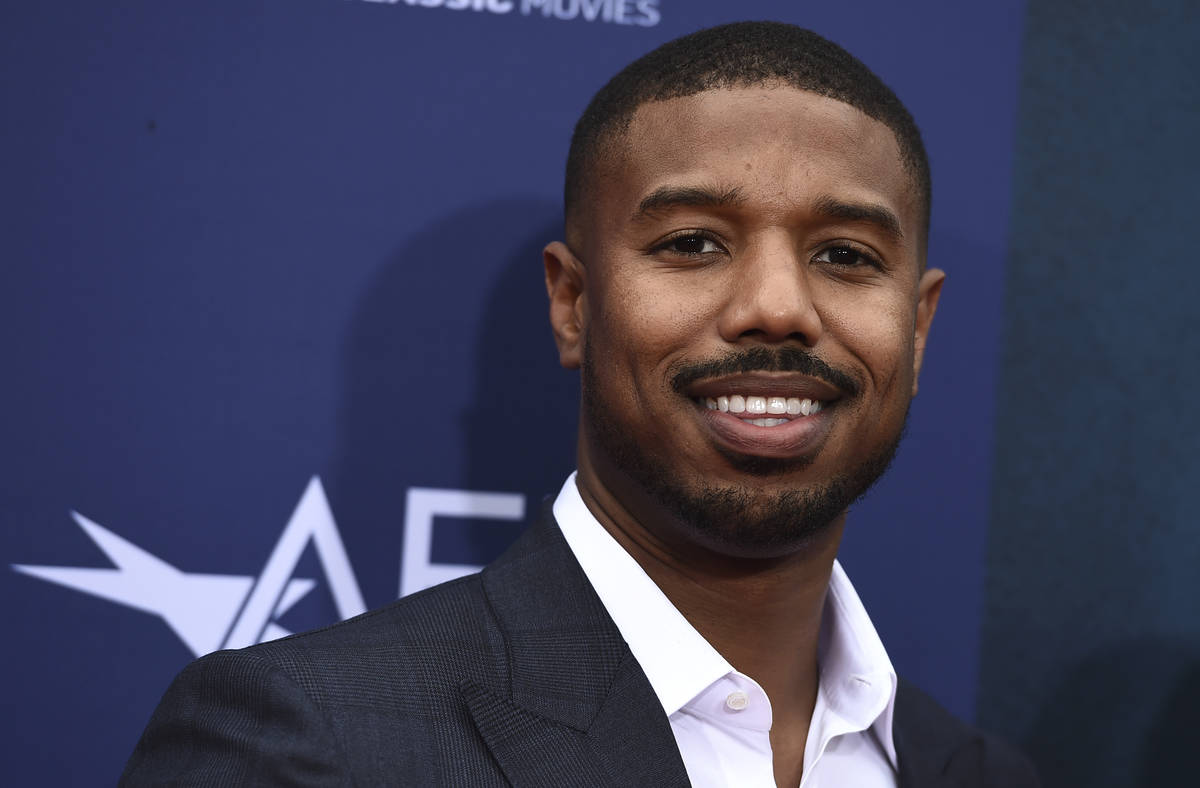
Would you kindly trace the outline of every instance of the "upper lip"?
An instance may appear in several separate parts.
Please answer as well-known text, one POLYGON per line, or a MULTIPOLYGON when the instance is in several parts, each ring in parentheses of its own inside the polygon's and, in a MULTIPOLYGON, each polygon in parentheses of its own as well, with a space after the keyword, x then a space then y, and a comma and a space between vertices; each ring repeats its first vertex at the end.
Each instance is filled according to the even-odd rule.
POLYGON ((820 379, 791 372, 763 372, 742 373, 700 380, 686 386, 683 393, 692 398, 713 398, 736 395, 791 397, 829 402, 841 398, 842 390, 830 383, 820 379))

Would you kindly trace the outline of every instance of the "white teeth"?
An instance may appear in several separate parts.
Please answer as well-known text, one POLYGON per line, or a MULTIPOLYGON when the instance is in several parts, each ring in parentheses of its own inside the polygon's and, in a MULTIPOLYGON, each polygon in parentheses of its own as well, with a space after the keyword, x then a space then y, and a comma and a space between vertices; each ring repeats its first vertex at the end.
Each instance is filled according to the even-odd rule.
POLYGON ((790 420, 787 419, 779 418, 759 418, 748 420, 751 424, 762 427, 771 427, 786 423, 790 420))
MULTIPOLYGON (((820 401, 808 398, 802 399, 794 397, 766 396, 723 395, 715 398, 709 397, 699 400, 707 409, 736 414, 763 414, 797 416, 806 416, 814 414, 822 410, 823 406, 820 401)), ((782 421, 777 419, 747 419, 753 423, 782 421)), ((762 424, 759 426, 774 426, 774 424, 762 424)))

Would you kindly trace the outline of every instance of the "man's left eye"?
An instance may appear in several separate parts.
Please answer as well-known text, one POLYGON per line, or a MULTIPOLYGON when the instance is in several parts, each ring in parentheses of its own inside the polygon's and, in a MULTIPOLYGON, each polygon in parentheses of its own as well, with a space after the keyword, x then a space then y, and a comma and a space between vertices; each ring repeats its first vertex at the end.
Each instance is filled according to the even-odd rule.
POLYGON ((874 267, 879 267, 878 261, 870 255, 853 247, 845 246, 834 246, 821 251, 814 259, 821 262, 825 262, 844 267, 852 267, 862 265, 868 265, 874 267))

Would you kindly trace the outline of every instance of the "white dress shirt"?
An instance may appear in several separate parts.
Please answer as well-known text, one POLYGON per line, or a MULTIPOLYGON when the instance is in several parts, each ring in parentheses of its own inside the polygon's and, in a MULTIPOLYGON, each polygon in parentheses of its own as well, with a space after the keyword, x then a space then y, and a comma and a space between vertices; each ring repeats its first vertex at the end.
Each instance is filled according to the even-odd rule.
MULTIPOLYGON (((668 717, 691 783, 696 788, 775 786, 769 733, 773 719, 770 702, 762 688, 750 677, 738 672, 693 628, 631 556, 608 533, 582 501, 572 473, 555 501, 552 510, 567 542, 646 675, 668 717)), ((895 788, 897 762, 891 729, 897 677, 861 602, 840 565, 835 561, 825 604, 818 647, 820 682, 805 749, 801 788, 895 788)))

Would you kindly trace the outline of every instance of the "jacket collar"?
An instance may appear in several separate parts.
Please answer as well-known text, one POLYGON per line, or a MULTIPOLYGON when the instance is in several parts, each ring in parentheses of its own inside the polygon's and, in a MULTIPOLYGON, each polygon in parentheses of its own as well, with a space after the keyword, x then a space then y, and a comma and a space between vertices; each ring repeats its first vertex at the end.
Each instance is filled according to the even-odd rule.
POLYGON ((512 784, 558 784, 688 786, 688 780, 668 720, 646 678, 564 540, 547 506, 538 522, 481 575, 484 593, 496 623, 503 664, 496 686, 464 681, 462 694, 475 725, 512 784))
MULTIPOLYGON (((496 682, 463 681, 460 692, 480 734, 512 785, 685 786, 690 785, 670 725, 654 691, 566 543, 547 505, 537 523, 481 575, 484 593, 497 626, 489 635, 499 660, 496 682)), ((894 732, 901 788, 933 788, 957 785, 962 771, 970 772, 979 739, 972 729, 952 717, 928 697, 901 678, 897 692, 894 732)))
POLYGON ((894 734, 899 766, 899 788, 932 788, 979 784, 980 762, 982 739, 977 731, 951 715, 928 696, 901 678, 897 690, 894 734))

